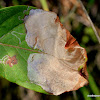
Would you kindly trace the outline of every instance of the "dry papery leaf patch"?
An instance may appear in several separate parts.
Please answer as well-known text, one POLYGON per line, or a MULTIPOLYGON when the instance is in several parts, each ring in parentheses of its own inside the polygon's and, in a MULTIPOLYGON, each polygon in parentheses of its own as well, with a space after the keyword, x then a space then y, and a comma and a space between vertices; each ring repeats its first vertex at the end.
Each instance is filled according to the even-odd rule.
POLYGON ((76 90, 82 87, 88 83, 88 79, 87 81, 88 75, 86 69, 86 64, 87 58, 86 51, 84 48, 80 47, 78 43, 75 38, 71 35, 69 31, 64 28, 56 14, 53 12, 44 11, 40 9, 36 9, 36 10, 31 9, 29 15, 27 16, 25 16, 24 21, 27 32, 26 38, 25 39, 29 47, 30 46, 32 48, 41 50, 43 52, 30 54, 27 63, 28 63, 27 67, 28 73, 28 77, 31 83, 34 83, 41 86, 43 89, 49 93, 56 95, 59 95, 65 92, 76 90))

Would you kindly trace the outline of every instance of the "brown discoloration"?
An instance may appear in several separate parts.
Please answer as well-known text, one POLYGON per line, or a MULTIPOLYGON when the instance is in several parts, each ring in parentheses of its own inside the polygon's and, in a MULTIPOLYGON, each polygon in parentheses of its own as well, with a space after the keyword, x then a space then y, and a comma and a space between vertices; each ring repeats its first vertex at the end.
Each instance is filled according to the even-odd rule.
MULTIPOLYGON (((79 70, 79 74, 84 77, 84 78, 88 80, 89 75, 88 77, 87 67, 86 64, 87 60, 86 60, 84 64, 83 63, 83 68, 79 70)), ((85 59, 88 59, 87 56, 86 49, 84 53, 85 59)))
POLYGON ((79 72, 81 76, 85 77, 84 78, 88 80, 88 76, 86 64, 85 64, 83 68, 82 69, 81 68, 79 72))
POLYGON ((55 21, 55 23, 59 22, 62 29, 64 29, 63 24, 62 25, 58 16, 57 17, 55 21))
MULTIPOLYGON (((66 33, 67 39, 66 43, 65 48, 66 49, 70 48, 74 46, 79 46, 78 42, 76 40, 70 33, 66 28, 66 33)), ((55 23, 59 22, 62 29, 64 29, 63 24, 61 24, 61 23, 58 16, 57 17, 55 21, 55 23)))
POLYGON ((9 56, 7 60, 6 59, 6 64, 9 64, 10 68, 11 67, 16 64, 17 64, 17 62, 16 55, 12 57, 9 56))
POLYGON ((35 42, 34 47, 36 45, 37 41, 37 36, 35 39, 35 42))
POLYGON ((88 82, 84 77, 80 77, 78 82, 73 89, 74 90, 76 90, 80 88, 80 87, 84 87, 83 86, 88 84, 88 82))
POLYGON ((65 47, 65 49, 71 48, 72 47, 79 46, 79 45, 75 38, 72 36, 68 30, 66 30, 67 37, 67 41, 65 47))
POLYGON ((86 85, 88 85, 89 81, 88 83, 88 80, 83 77, 80 77, 78 82, 73 89, 69 91, 65 91, 64 93, 77 90, 82 87, 86 85))
POLYGON ((38 10, 31 10, 30 14, 28 18, 25 22, 25 26, 27 30, 26 41, 29 46, 33 48, 33 47, 42 51, 44 51, 40 53, 36 53, 30 54, 30 55, 27 62, 28 62, 27 71, 28 69, 28 77, 30 81, 31 82, 36 84, 40 86, 46 91, 49 93, 56 95, 58 95, 66 91, 71 91, 76 90, 88 83, 87 79, 86 68, 85 64, 83 63, 86 63, 86 51, 81 47, 79 45, 75 38, 71 35, 69 31, 64 28, 56 14, 51 12, 46 12, 42 10, 36 9, 38 10), (82 67, 83 69, 79 71, 81 65, 83 65, 82 67))
MULTIPOLYGON (((80 75, 84 77, 84 78, 88 80, 89 75, 88 77, 87 67, 86 64, 87 60, 86 60, 84 64, 82 69, 81 69, 79 73, 80 73, 80 75)), ((85 59, 88 59, 87 56, 86 49, 84 53, 85 59)))
POLYGON ((88 75, 87 70, 86 63, 85 63, 82 69, 81 68, 79 72, 82 77, 81 76, 78 82, 74 88, 72 89, 75 90, 80 89, 78 88, 85 86, 83 85, 88 85, 89 81, 88 83, 88 75))
POLYGON ((88 75, 86 63, 85 64, 84 70, 85 78, 86 79, 88 80, 89 75, 88 75))
MULTIPOLYGON (((81 72, 79 72, 82 77, 81 76, 78 82, 72 90, 69 90, 71 91, 79 89, 79 88, 85 86, 83 85, 88 85, 88 75, 86 63, 85 61, 84 66, 80 71, 81 72)), ((70 50, 69 49, 73 50, 74 48, 72 47, 79 46, 78 42, 76 40, 70 33, 66 28, 66 33, 67 39, 65 47, 65 49, 66 49, 70 50)), ((84 55, 87 59, 87 54, 88 53, 84 52, 84 55)), ((56 22, 60 22, 58 17, 56 20, 56 22)), ((63 25, 60 24, 62 28, 63 28, 63 25)), ((68 92, 69 92, 69 91, 65 91, 68 92)), ((86 50, 85 49, 85 51, 86 51, 86 50)))

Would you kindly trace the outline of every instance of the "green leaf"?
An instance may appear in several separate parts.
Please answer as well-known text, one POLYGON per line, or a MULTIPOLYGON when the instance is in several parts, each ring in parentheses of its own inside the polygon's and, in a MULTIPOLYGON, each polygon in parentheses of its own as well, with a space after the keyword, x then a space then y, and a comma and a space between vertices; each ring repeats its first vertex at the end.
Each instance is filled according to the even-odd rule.
POLYGON ((86 35, 85 34, 82 38, 82 43, 84 43, 85 44, 89 42, 89 37, 86 35))
POLYGON ((43 93, 47 93, 41 87, 30 82, 27 76, 27 60, 31 52, 32 53, 38 53, 38 50, 34 50, 28 46, 25 40, 26 32, 23 20, 24 16, 28 14, 30 9, 37 9, 33 7, 24 6, 24 5, 22 6, 17 6, 9 7, 1 9, 0 10, 0 76, 1 76, 6 79, 19 85, 32 90, 43 93))
MULTIPOLYGON (((90 27, 86 27, 84 31, 88 38, 91 37, 89 38, 95 43, 99 42, 98 41, 96 37, 92 28, 90 27), (88 37, 88 36, 89 36, 90 37, 88 37)), ((85 36, 84 40, 85 39, 83 42, 85 43, 89 41, 85 36), (86 41, 85 42, 85 40, 86 40, 86 41)), ((83 40, 83 39, 82 38, 82 40, 83 40)))

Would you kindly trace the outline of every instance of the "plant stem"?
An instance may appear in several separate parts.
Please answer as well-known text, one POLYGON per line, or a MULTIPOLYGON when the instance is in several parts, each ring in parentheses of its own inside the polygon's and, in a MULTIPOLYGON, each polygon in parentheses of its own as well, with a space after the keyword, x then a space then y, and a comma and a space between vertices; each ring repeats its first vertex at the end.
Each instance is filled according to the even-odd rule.
POLYGON ((74 100, 75 100, 79 99, 77 97, 76 91, 71 92, 73 93, 74 100))
POLYGON ((80 89, 80 90, 84 98, 84 100, 94 100, 91 98, 87 96, 90 95, 90 91, 87 89, 89 88, 83 87, 81 88, 80 89))
POLYGON ((49 11, 48 5, 46 0, 40 0, 40 2, 42 6, 42 7, 44 10, 49 11))
POLYGON ((99 42, 100 45, 100 38, 96 30, 94 25, 87 12, 81 0, 78 0, 85 13, 92 27, 97 38, 99 42))

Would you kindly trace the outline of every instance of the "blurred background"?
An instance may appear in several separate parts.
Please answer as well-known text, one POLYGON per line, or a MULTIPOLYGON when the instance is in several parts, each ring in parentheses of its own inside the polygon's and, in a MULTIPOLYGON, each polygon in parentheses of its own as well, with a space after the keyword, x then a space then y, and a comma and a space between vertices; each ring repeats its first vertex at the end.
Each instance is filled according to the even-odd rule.
MULTIPOLYGON (((91 98, 86 96, 88 95, 92 95, 92 94, 100 96, 100 46, 93 30, 81 6, 79 2, 78 1, 80 0, 0 0, 0 9, 6 7, 18 5, 25 5, 34 6, 38 8, 43 9, 48 11, 52 11, 56 13, 59 17, 61 22, 65 27, 66 29, 70 31, 72 35, 76 38, 80 45, 86 49, 88 57, 87 67, 89 75, 89 85, 83 87, 76 91, 65 93, 62 94, 58 96, 47 95, 40 93, 35 92, 31 90, 24 88, 8 81, 2 78, 0 78, 0 100, 100 100, 100 97, 96 97, 91 98)), ((82 2, 86 9, 90 17, 94 24, 99 36, 100 36, 100 0, 82 0, 82 2)))

